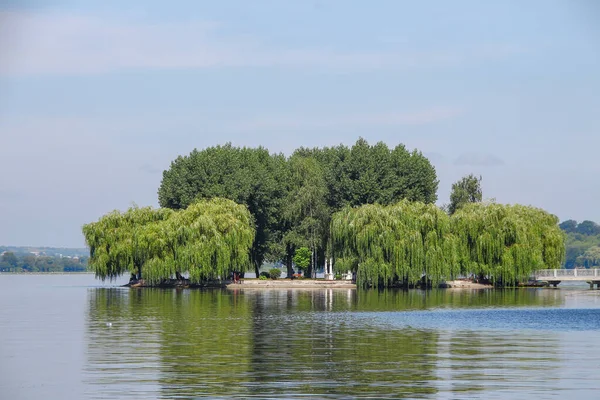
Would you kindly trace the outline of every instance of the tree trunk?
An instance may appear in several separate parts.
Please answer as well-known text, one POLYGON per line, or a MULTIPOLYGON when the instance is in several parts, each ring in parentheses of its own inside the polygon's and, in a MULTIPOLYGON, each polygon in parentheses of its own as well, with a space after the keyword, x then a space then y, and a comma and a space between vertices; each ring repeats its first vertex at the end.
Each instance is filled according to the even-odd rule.
POLYGON ((137 275, 137 279, 140 280, 142 279, 142 269, 140 264, 136 265, 134 263, 134 267, 136 267, 138 273, 137 275))
POLYGON ((254 267, 256 276, 256 278, 258 278, 260 273, 260 266, 256 263, 254 263, 254 267))
POLYGON ((293 279, 293 272, 292 259, 291 250, 290 246, 287 246, 286 259, 287 272, 287 276, 289 279, 293 279))

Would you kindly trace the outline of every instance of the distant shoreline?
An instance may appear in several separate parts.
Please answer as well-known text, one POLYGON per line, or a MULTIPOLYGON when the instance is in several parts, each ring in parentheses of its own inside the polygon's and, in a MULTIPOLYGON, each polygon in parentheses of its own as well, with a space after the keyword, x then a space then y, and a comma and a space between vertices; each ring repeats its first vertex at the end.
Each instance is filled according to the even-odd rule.
POLYGON ((89 274, 94 275, 94 272, 86 271, 72 271, 68 272, 60 271, 42 272, 38 271, 34 272, 23 272, 25 271, 17 272, 6 272, 0 271, 0 275, 73 275, 78 274, 76 275, 89 274))

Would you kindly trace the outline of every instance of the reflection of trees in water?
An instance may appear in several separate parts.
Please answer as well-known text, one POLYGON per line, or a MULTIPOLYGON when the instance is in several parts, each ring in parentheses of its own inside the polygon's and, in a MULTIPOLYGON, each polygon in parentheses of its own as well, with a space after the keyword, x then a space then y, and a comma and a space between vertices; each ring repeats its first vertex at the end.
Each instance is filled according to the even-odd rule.
POLYGON ((252 294, 254 317, 254 344, 252 356, 252 377, 256 384, 250 387, 255 395, 325 395, 330 394, 351 396, 366 395, 396 398, 402 396, 416 397, 435 393, 436 389, 431 383, 435 378, 434 364, 429 359, 436 352, 437 333, 401 330, 388 330, 363 325, 341 313, 323 312, 329 309, 346 308, 355 302, 355 291, 349 292, 336 290, 314 291, 290 291, 258 292, 252 294))
POLYGON ((390 311, 413 310, 436 308, 465 308, 541 306, 555 306, 561 304, 564 300, 559 291, 543 289, 524 289, 458 290, 449 289, 431 290, 406 290, 390 289, 378 291, 374 290, 358 291, 356 304, 353 310, 364 311, 390 311))
POLYGON ((234 292, 185 290, 164 292, 163 298, 160 302, 164 308, 161 312, 165 315, 162 326, 161 357, 161 376, 159 381, 161 388, 161 397, 212 395, 226 395, 234 392, 239 393, 239 382, 246 375, 249 368, 249 355, 252 338, 250 322, 252 316, 247 303, 243 301, 238 293, 234 292))
POLYGON ((448 331, 441 334, 439 338, 437 372, 442 384, 440 389, 451 392, 458 398, 465 395, 485 391, 486 393, 499 390, 519 393, 532 392, 532 387, 538 386, 537 390, 544 391, 548 380, 557 379, 561 360, 553 351, 561 347, 558 339, 543 333, 490 331, 485 332, 465 331, 448 331), (541 375, 543 382, 539 382, 541 375))
POLYGON ((251 316, 246 302, 240 300, 239 294, 219 291, 142 289, 124 291, 108 290, 98 290, 90 293, 90 309, 88 323, 90 334, 88 352, 90 376, 99 384, 110 387, 106 392, 123 391, 120 395, 140 396, 139 385, 146 383, 146 394, 160 392, 160 398, 181 396, 190 397, 209 394, 224 395, 236 390, 239 381, 246 373, 248 361, 249 345, 252 339, 249 323, 251 316), (112 374, 107 374, 106 362, 111 362, 112 374), (107 328, 104 321, 113 321, 112 327, 107 328))
POLYGON ((141 290, 95 289, 89 291, 87 377, 107 395, 168 398, 172 397, 269 395, 284 397, 303 394, 390 397, 434 397, 441 391, 460 393, 487 390, 489 383, 515 382, 514 374, 526 374, 528 368, 541 368, 553 363, 546 353, 548 341, 524 334, 484 332, 402 329, 390 329, 363 317, 373 311, 395 311, 441 307, 531 306, 559 304, 557 291, 508 290, 504 291, 397 291, 313 290, 221 291, 145 289, 141 290))
POLYGON ((87 355, 88 361, 85 369, 86 377, 90 384, 96 386, 100 396, 114 397, 116 395, 121 396, 142 397, 155 391, 156 371, 159 366, 158 345, 160 337, 155 318, 143 312, 144 294, 134 291, 115 289, 89 289, 88 294, 89 310, 86 316, 87 340, 87 355))

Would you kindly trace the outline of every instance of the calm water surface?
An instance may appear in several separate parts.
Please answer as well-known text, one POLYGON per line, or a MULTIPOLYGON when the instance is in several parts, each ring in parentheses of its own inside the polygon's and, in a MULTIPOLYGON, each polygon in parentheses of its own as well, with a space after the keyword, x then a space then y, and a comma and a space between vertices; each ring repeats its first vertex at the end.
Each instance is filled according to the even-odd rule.
POLYGON ((0 399, 137 399, 219 397, 293 398, 298 397, 331 398, 426 398, 439 399, 494 398, 501 399, 549 398, 598 399, 600 390, 600 291, 564 285, 560 289, 399 291, 311 290, 131 290, 100 283, 90 275, 0 275, 0 399))

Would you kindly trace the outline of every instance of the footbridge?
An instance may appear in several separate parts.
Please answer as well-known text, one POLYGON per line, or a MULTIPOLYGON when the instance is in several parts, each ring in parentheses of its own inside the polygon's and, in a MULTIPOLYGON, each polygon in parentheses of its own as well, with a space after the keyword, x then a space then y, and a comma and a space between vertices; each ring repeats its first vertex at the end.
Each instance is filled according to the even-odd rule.
POLYGON ((580 269, 548 269, 536 271, 533 276, 535 280, 545 282, 547 282, 555 287, 562 281, 583 281, 588 283, 592 289, 595 284, 600 290, 600 269, 598 268, 588 269, 582 268, 580 269))

